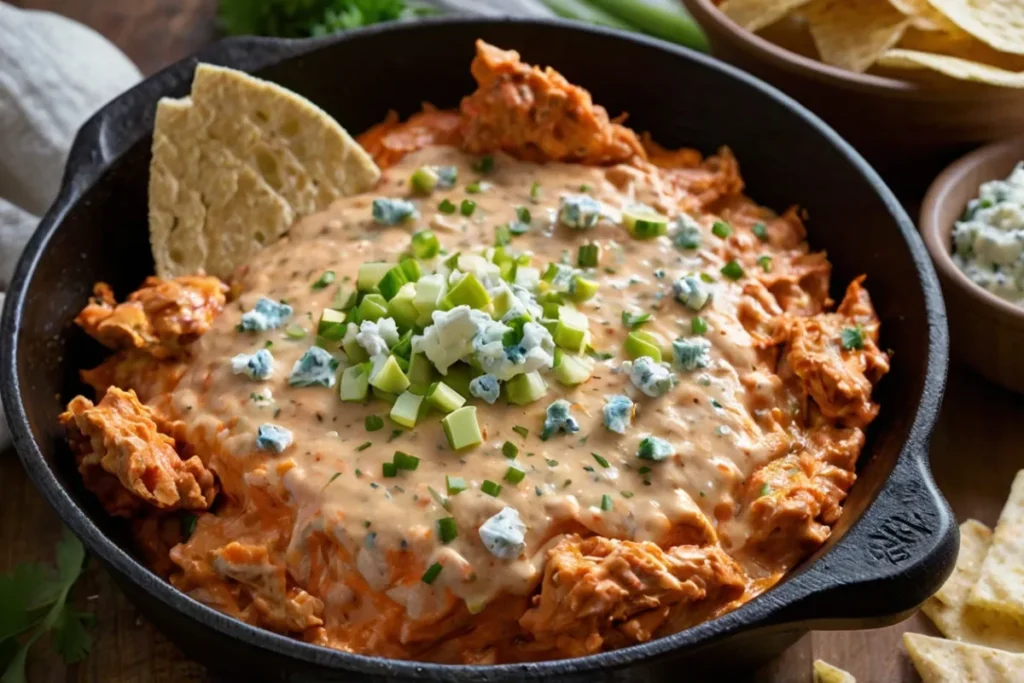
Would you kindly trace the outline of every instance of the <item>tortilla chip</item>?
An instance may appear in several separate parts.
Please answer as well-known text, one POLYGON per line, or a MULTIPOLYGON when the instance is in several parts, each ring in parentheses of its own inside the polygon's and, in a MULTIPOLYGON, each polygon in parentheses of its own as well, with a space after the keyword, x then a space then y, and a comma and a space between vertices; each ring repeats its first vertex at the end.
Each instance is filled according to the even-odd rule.
POLYGON ((299 217, 327 207, 336 198, 368 191, 379 180, 380 172, 368 154, 328 115, 309 101, 282 87, 238 71, 208 64, 199 64, 196 69, 191 94, 194 105, 202 111, 209 124, 209 135, 226 143, 234 154, 259 173, 289 204, 299 217))
POLYGON ((794 10, 807 4, 811 0, 728 0, 719 8, 733 21, 744 28, 751 31, 757 31, 778 21, 794 10))
POLYGON ((260 249, 278 239, 300 217, 327 207, 335 198, 371 189, 381 172, 362 148, 329 116, 304 99, 276 85, 228 69, 202 64, 197 68, 190 99, 161 101, 157 108, 150 175, 150 238, 157 274, 166 277, 203 271, 225 279, 260 249))
POLYGON ((817 660, 813 663, 814 673, 814 683, 856 683, 856 678, 847 672, 821 660, 817 660))
POLYGON ((877 62, 878 66, 902 69, 927 69, 955 79, 1011 88, 1024 88, 1024 72, 1011 71, 955 57, 911 50, 893 49, 885 53, 877 62))
POLYGON ((969 606, 966 601, 980 574, 981 567, 991 542, 992 530, 975 520, 966 520, 960 527, 960 547, 956 565, 952 574, 936 594, 925 602, 921 608, 946 638, 1016 652, 1024 652, 1024 629, 1013 619, 992 611, 969 606))
POLYGON ((1024 71, 1024 55, 1016 55, 1000 52, 954 25, 947 29, 936 31, 927 31, 911 27, 896 46, 900 49, 937 53, 987 65, 1010 71, 1024 71))
MULTIPOLYGON (((1010 494, 1004 506, 994 532, 990 547, 982 565, 978 581, 972 590, 967 603, 973 606, 995 610, 1024 621, 1024 470, 1020 470, 1015 477, 1010 494)), ((1024 74, 1019 74, 1022 88, 1024 86, 1024 74)))
POLYGON ((885 0, 816 0, 806 11, 810 31, 823 62, 855 72, 864 72, 884 53, 897 43, 912 21, 885 0))
POLYGON ((1024 2, 1020 0, 929 0, 931 5, 959 27, 1000 51, 1015 54, 1024 54, 1024 2))
POLYGON ((916 669, 925 683, 1022 683, 1024 679, 1024 655, 1010 653, 995 649, 912 633, 904 633, 904 644, 916 669))
POLYGON ((223 143, 205 138, 205 125, 189 98, 180 100, 162 99, 157 106, 149 184, 150 241, 158 274, 163 277, 205 271, 219 277, 227 277, 237 265, 285 232, 293 221, 294 215, 290 207, 258 174, 232 154, 223 143))
POLYGON ((918 30, 927 31, 937 31, 948 30, 956 26, 930 5, 928 0, 888 0, 893 7, 911 19, 911 25, 918 30))

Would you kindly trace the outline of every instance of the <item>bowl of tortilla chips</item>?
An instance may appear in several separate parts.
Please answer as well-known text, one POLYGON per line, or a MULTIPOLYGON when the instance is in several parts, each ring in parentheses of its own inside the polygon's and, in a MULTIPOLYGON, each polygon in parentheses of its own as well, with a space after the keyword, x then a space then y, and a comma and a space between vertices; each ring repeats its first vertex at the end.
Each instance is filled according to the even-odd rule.
POLYGON ((965 147, 1024 132, 1024 3, 1018 0, 684 0, 706 31, 715 55, 769 81, 822 116, 884 170, 947 164, 965 147))

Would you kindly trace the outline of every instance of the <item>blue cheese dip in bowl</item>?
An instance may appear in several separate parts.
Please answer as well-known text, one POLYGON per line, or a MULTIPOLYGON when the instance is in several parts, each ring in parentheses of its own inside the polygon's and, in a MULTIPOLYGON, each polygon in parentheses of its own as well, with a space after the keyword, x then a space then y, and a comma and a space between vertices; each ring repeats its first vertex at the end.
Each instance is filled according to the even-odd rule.
POLYGON ((981 147, 953 163, 934 180, 925 197, 920 215, 920 229, 939 276, 947 306, 953 353, 985 377, 1014 391, 1024 392, 1024 269, 1024 136, 981 147))

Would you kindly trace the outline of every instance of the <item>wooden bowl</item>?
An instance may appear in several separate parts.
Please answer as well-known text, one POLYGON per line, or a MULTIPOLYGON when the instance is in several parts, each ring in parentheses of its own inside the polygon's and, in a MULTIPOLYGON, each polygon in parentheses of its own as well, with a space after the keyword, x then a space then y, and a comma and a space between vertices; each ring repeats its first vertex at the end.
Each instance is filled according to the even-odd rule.
POLYGON ((806 29, 794 20, 783 20, 763 31, 771 40, 739 27, 709 0, 682 0, 707 33, 714 56, 742 68, 779 88, 825 119, 865 155, 897 191, 906 190, 919 195, 925 186, 912 187, 915 179, 930 178, 952 160, 975 145, 1024 134, 1024 89, 1003 88, 942 78, 926 84, 898 80, 899 71, 889 70, 895 77, 856 73, 833 67, 818 60, 806 29))
POLYGON ((926 195, 921 209, 920 230, 938 273, 946 304, 953 352, 985 377, 1012 390, 1024 393, 1024 309, 1002 299, 971 281, 954 263, 951 256, 951 237, 954 224, 962 214, 968 201, 976 196, 980 185, 988 181, 1006 178, 1018 162, 1024 160, 1024 135, 981 148, 965 156, 951 165, 934 180, 926 195))

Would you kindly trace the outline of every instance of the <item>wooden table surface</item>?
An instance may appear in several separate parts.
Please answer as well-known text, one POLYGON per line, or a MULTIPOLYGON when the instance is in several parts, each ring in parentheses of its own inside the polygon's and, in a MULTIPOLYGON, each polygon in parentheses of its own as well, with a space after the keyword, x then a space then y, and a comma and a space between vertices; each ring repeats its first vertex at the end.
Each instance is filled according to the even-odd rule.
MULTIPOLYGON (((1024 466, 1024 454, 1019 445, 1024 435, 1024 398, 1001 390, 955 364, 951 369, 943 412, 933 440, 932 465, 936 479, 960 520, 972 516, 992 526, 996 521, 1014 473, 1024 466)), ((33 683, 176 683, 188 681, 212 681, 201 666, 187 659, 131 607, 104 570, 92 562, 77 586, 75 598, 81 608, 97 614, 92 654, 81 664, 66 666, 42 648, 30 659, 29 680, 33 683)), ((216 37, 214 0, 13 0, 16 6, 60 12, 95 28, 124 50, 146 75, 198 48, 216 37)), ((806 636, 771 664, 749 676, 751 683, 810 683, 812 662, 819 657, 851 671, 862 682, 908 683, 919 680, 902 649, 900 634, 907 630, 935 633, 926 619, 917 615, 898 625, 872 631, 814 632, 806 636)), ((59 520, 28 480, 12 452, 0 453, 0 571, 6 571, 19 561, 34 559, 50 560, 53 544, 61 532, 59 520)))

